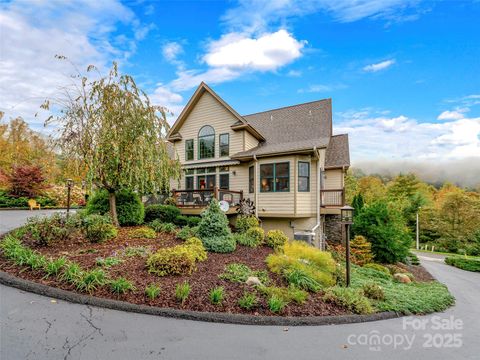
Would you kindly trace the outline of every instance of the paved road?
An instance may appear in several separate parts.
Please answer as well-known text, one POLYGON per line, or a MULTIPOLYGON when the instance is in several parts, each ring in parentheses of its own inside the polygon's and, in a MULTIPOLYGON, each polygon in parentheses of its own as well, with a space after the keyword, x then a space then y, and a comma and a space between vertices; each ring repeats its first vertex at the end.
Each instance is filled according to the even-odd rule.
POLYGON ((0 359, 196 359, 370 359, 479 359, 480 349, 480 314, 478 303, 480 296, 480 274, 462 271, 423 256, 422 263, 437 278, 447 284, 457 298, 457 305, 444 313, 422 317, 409 317, 370 323, 346 325, 311 327, 293 327, 255 326, 216 324, 172 319, 117 311, 63 302, 0 285, 0 359), (447 322, 452 317, 460 322, 456 329, 440 330, 432 328, 441 320, 447 322), (382 343, 378 346, 363 345, 367 339, 375 339, 373 335, 379 335, 382 343), (424 330, 418 330, 423 322, 424 330))
MULTIPOLYGON (((26 222, 28 218, 39 216, 45 216, 50 215, 56 212, 64 212, 67 210, 32 210, 34 211, 26 210, 0 210, 0 234, 4 233, 22 225, 26 222)), ((70 210, 73 212, 76 210, 70 210)))

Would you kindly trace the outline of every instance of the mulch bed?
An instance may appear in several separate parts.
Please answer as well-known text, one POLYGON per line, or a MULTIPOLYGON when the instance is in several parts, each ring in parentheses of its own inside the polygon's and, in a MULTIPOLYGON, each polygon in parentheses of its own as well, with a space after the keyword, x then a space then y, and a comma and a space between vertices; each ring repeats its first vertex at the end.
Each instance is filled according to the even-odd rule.
POLYGON ((434 281, 435 279, 425 268, 419 265, 408 265, 400 263, 396 265, 409 272, 414 276, 415 281, 421 282, 425 282, 434 281))
MULTIPOLYGON (((200 311, 253 314, 261 316, 279 315, 271 312, 263 296, 257 294, 260 302, 258 307, 253 310, 246 310, 237 305, 237 301, 245 292, 255 290, 245 284, 235 283, 220 279, 218 275, 223 273, 226 265, 235 262, 245 263, 253 270, 266 270, 265 257, 273 251, 267 247, 250 248, 238 245, 235 252, 228 254, 209 253, 206 261, 197 263, 197 270, 191 276, 169 276, 161 277, 148 273, 145 263, 146 259, 139 256, 128 257, 122 256, 123 262, 106 270, 111 278, 124 277, 133 282, 136 291, 118 296, 110 292, 108 285, 98 289, 91 294, 98 297, 125 301, 136 304, 200 311), (177 284, 187 280, 191 286, 191 292, 186 302, 182 305, 175 300, 175 288, 177 284), (212 305, 209 299, 209 293, 212 288, 217 286, 224 286, 224 299, 221 305, 212 305), (152 283, 157 283, 161 288, 161 293, 155 300, 149 300, 144 294, 145 287, 152 283)), ((47 247, 39 247, 27 238, 23 240, 24 245, 28 246, 47 256, 56 257, 63 256, 78 263, 85 269, 95 267, 97 257, 120 256, 127 247, 147 247, 154 251, 160 248, 169 247, 184 243, 170 234, 161 234, 155 239, 130 239, 128 234, 134 227, 120 229, 119 234, 116 238, 101 244, 93 244, 79 236, 65 242, 58 242, 47 247)), ((309 300, 302 305, 291 303, 287 305, 281 315, 286 316, 323 316, 348 314, 343 308, 322 301, 322 293, 309 294, 309 300)), ((77 291, 73 286, 59 281, 53 278, 45 279, 43 273, 39 271, 33 271, 15 265, 1 256, 0 261, 0 269, 13 275, 43 284, 71 291, 77 291)), ((278 275, 270 273, 273 285, 282 286, 286 285, 278 275)))

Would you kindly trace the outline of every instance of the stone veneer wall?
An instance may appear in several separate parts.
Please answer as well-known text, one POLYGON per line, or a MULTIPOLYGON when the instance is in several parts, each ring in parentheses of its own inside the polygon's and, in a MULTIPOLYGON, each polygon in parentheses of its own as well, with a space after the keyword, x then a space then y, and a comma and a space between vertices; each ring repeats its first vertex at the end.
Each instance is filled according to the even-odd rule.
POLYGON ((344 234, 343 236, 344 229, 341 223, 341 219, 340 215, 325 215, 325 231, 326 239, 327 243, 331 245, 338 244, 344 244, 344 234))

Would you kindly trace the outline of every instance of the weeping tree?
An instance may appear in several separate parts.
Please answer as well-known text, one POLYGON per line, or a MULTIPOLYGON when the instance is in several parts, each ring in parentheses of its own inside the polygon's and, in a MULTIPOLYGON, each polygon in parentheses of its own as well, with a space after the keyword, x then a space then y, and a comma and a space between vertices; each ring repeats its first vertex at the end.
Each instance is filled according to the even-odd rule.
MULTIPOLYGON (((88 185, 107 190, 109 194, 110 213, 113 223, 118 225, 116 206, 116 193, 122 189, 127 188, 137 191, 141 194, 163 192, 168 191, 170 178, 180 178, 180 167, 178 161, 169 157, 165 138, 169 128, 164 107, 152 105, 146 93, 138 87, 132 76, 119 73, 118 64, 114 63, 107 76, 102 76, 94 66, 90 65, 87 69, 86 75, 79 73, 73 79, 72 86, 64 88, 59 97, 45 101, 41 108, 48 110, 53 110, 54 114, 47 119, 46 123, 55 122, 58 126, 57 143, 65 156, 74 164, 78 164, 86 169, 86 180, 88 185)), ((68 60, 62 56, 56 56, 62 60, 68 60)))

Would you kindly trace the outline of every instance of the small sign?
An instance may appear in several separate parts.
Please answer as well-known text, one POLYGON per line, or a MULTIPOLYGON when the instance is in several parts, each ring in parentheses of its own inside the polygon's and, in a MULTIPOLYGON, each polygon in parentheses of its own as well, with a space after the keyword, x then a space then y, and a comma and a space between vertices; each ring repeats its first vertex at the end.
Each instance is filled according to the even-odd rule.
POLYGON ((223 200, 219 202, 220 209, 224 212, 227 212, 228 211, 230 206, 228 202, 223 200))

